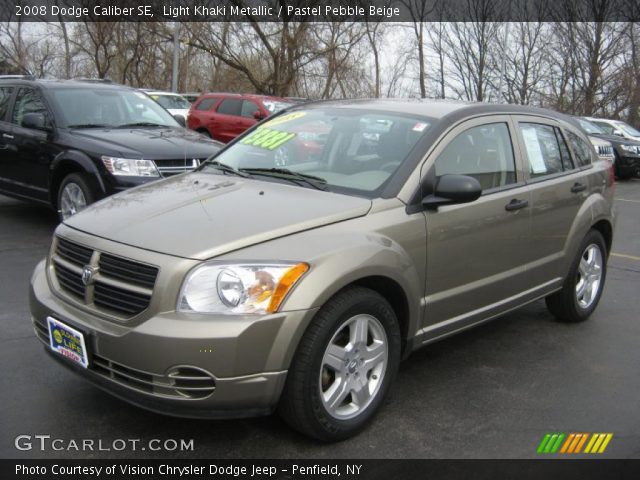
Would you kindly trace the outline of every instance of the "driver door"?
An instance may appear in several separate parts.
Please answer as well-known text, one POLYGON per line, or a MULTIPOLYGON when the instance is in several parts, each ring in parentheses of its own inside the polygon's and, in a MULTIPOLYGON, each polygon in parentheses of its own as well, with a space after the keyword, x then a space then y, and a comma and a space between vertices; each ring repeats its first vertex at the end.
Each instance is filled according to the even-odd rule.
POLYGON ((472 176, 478 180, 483 190, 481 197, 472 203, 441 206, 436 210, 425 210, 427 229, 427 249, 425 315, 423 334, 436 329, 435 336, 470 325, 507 309, 529 290, 526 273, 526 253, 529 247, 531 214, 529 187, 525 184, 512 122, 509 116, 492 116, 465 122, 451 131, 423 167, 423 177, 432 168, 436 178, 446 174, 456 174, 472 176))

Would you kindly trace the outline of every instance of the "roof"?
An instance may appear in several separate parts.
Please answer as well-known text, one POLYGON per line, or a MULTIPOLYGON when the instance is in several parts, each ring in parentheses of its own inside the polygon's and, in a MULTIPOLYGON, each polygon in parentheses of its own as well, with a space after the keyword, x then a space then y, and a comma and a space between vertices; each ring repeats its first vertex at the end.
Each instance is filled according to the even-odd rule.
POLYGON ((462 118, 485 114, 527 114, 553 118, 560 120, 565 120, 565 116, 551 110, 535 107, 506 104, 496 104, 480 102, 470 102, 436 99, 359 99, 361 100, 321 101, 303 104, 298 108, 318 108, 324 106, 329 106, 337 108, 358 108, 395 113, 402 113, 422 116, 434 119, 440 119, 450 115, 462 118))

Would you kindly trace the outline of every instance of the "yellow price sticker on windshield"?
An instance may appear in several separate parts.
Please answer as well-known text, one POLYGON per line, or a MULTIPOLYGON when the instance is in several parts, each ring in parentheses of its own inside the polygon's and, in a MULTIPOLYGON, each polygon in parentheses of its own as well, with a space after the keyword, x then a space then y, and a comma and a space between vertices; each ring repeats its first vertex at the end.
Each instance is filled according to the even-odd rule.
POLYGON ((300 118, 306 115, 306 112, 295 112, 280 116, 272 120, 266 122, 263 126, 268 126, 270 127, 284 123, 293 120, 300 118))
POLYGON ((261 127, 254 131, 240 142, 242 144, 249 145, 270 150, 273 150, 288 142, 293 139, 296 135, 295 133, 286 132, 277 130, 273 130, 261 127))

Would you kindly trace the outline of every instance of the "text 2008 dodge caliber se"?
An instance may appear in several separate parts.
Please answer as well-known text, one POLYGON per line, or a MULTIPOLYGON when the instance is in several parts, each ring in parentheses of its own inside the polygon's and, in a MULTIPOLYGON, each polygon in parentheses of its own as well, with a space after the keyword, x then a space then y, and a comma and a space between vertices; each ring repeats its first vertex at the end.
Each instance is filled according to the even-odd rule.
POLYGON ((216 418, 267 414, 277 409, 292 427, 319 440, 338 440, 357 433, 374 415, 388 393, 401 359, 417 348, 543 297, 553 315, 562 321, 579 322, 593 314, 603 290, 614 224, 612 208, 613 178, 609 163, 600 161, 585 135, 551 111, 517 106, 383 100, 319 103, 287 110, 244 134, 196 171, 117 194, 66 220, 57 228, 49 256, 38 265, 32 277, 31 308, 35 332, 54 358, 109 392, 142 407, 171 415, 216 418))

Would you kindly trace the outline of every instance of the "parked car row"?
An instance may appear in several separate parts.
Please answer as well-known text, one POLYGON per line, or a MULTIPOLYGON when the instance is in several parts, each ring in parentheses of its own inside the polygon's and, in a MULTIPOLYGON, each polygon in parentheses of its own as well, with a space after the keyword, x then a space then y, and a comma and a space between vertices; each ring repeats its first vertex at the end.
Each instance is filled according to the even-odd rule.
POLYGON ((595 119, 590 117, 575 117, 580 128, 586 132, 601 158, 609 160, 613 162, 615 174, 619 179, 628 179, 634 176, 640 177, 640 132, 637 131, 623 122, 612 120, 595 119), (621 124, 625 126, 625 130, 613 128, 621 124), (630 132, 636 132, 639 136, 635 138, 630 132), (623 131, 628 133, 622 134, 623 131))

